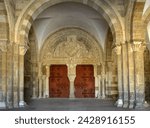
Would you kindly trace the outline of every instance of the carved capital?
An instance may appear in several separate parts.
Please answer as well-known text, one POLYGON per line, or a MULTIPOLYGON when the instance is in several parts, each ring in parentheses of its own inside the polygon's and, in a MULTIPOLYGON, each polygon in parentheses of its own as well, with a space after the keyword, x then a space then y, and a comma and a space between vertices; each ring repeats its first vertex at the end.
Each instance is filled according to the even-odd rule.
POLYGON ((0 40, 0 49, 2 52, 6 52, 7 50, 7 41, 5 40, 0 40))
POLYGON ((119 45, 114 48, 114 52, 118 55, 122 54, 121 53, 121 46, 119 45))
POLYGON ((28 46, 22 45, 20 45, 19 48, 19 54, 24 56, 28 49, 28 46))
POLYGON ((135 50, 135 52, 140 50, 140 49, 142 45, 142 41, 133 41, 132 48, 134 52, 135 50))

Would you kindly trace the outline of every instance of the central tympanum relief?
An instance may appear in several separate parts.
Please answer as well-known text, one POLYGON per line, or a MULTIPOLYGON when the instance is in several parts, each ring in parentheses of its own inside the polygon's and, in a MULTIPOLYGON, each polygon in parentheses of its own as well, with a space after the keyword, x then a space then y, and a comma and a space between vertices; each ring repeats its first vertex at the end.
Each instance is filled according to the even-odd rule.
POLYGON ((55 33, 47 39, 42 49, 41 59, 44 65, 56 63, 63 64, 70 64, 68 63, 77 64, 100 64, 102 59, 102 50, 100 47, 100 46, 93 37, 86 32, 80 29, 74 28, 63 29, 55 33))
MULTIPOLYGON (((40 61, 42 65, 42 67, 44 66, 51 67, 51 65, 66 65, 68 70, 69 85, 69 97, 72 98, 76 97, 80 98, 85 97, 94 97, 95 93, 96 88, 97 89, 96 85, 94 85, 94 78, 97 74, 97 65, 101 65, 102 61, 103 61, 102 56, 103 53, 99 43, 97 42, 95 38, 88 33, 81 29, 75 28, 66 28, 68 29, 63 29, 55 33, 48 38, 47 39, 44 44, 41 51, 40 61), (87 86, 89 85, 89 89, 88 87, 82 85, 81 84, 82 88, 81 90, 79 86, 81 82, 77 81, 80 76, 78 77, 76 75, 76 67, 79 65, 93 65, 93 73, 94 71, 93 77, 83 78, 83 75, 82 78, 82 83, 86 83, 87 86), (76 83, 77 86, 74 85, 74 82, 76 78, 76 83), (83 91, 83 93, 81 92, 79 91, 83 91), (87 80, 87 82, 84 81, 87 80)), ((51 82, 50 82, 49 88, 53 88, 51 87, 57 83, 51 82)), ((52 77, 50 74, 50 79, 52 79, 52 77)), ((48 95, 51 96, 52 93, 48 95)), ((59 86, 55 86, 55 88, 57 87, 59 86)), ((63 86, 66 87, 68 86, 63 86)))

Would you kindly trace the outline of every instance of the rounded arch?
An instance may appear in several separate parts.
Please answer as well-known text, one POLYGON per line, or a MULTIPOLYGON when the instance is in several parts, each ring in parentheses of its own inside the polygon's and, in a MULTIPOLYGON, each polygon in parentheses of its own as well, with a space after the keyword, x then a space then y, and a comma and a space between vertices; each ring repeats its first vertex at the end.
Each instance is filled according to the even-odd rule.
POLYGON ((27 7, 23 10, 18 19, 15 26, 15 41, 20 44, 20 43, 25 45, 26 39, 27 41, 29 31, 31 26, 33 22, 39 14, 47 8, 54 5, 66 2, 77 2, 88 6, 92 8, 103 15, 103 16, 106 20, 110 27, 113 34, 115 44, 116 43, 122 43, 122 42, 124 39, 123 28, 121 24, 121 20, 118 17, 118 16, 114 10, 107 2, 103 1, 99 1, 87 0, 88 1, 80 0, 43 0, 39 0, 41 1, 33 0, 35 1, 31 1, 27 7))
POLYGON ((145 13, 144 13, 142 18, 145 24, 147 25, 150 20, 150 6, 146 9, 145 13))
POLYGON ((8 28, 9 33, 8 31, 9 35, 9 37, 8 37, 11 42, 14 41, 14 31, 15 21, 15 17, 13 13, 14 12, 13 9, 12 5, 12 1, 6 0, 4 2, 7 14, 8 23, 9 29, 8 28))
POLYGON ((86 62, 86 59, 88 59, 87 63, 95 64, 99 64, 103 62, 104 60, 103 55, 104 57, 104 52, 100 44, 95 38, 95 37, 86 31, 80 28, 76 27, 70 27, 66 28, 60 29, 59 30, 48 36, 48 37, 44 42, 41 49, 40 48, 39 59, 42 64, 45 60, 51 60, 50 63, 51 61, 56 59, 56 60, 61 58, 62 57, 64 62, 68 62, 69 63, 67 60, 71 58, 78 60, 79 58, 83 60, 80 62, 79 60, 79 63, 86 62), (70 41, 71 39, 71 44, 69 43, 70 41), (84 57, 87 56, 89 57, 84 57), (67 58, 66 60, 64 59, 67 58))

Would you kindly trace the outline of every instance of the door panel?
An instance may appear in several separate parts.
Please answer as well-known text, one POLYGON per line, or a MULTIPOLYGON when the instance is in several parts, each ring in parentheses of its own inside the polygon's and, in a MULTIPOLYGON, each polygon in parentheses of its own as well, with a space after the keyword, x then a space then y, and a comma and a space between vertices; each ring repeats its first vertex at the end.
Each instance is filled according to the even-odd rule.
POLYGON ((53 65, 50 67, 50 71, 49 86, 49 93, 50 97, 57 98, 69 98, 69 86, 70 88, 69 81, 67 71, 67 66, 65 65, 53 65))
POLYGON ((94 98, 95 96, 95 84, 94 71, 94 67, 91 65, 79 65, 76 67, 76 71, 75 86, 75 97, 80 98, 94 98))

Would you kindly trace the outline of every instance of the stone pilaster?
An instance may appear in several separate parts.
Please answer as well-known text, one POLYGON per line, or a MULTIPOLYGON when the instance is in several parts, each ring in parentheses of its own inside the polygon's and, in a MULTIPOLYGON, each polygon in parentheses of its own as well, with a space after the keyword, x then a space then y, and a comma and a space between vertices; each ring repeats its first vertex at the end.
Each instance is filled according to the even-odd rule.
POLYGON ((24 56, 26 52, 28 47, 23 45, 20 45, 19 48, 19 107, 24 107, 26 103, 25 104, 24 97, 24 56))
POLYGON ((122 44, 122 75, 123 89, 123 98, 124 102, 123 100, 124 104, 123 102, 123 107, 126 108, 129 106, 129 94, 128 79, 128 69, 127 65, 128 67, 127 58, 127 45, 126 44, 122 44))
POLYGON ((117 64, 118 78, 118 94, 117 107, 122 107, 123 105, 123 94, 122 79, 122 64, 121 59, 122 61, 121 54, 121 46, 119 45, 120 46, 116 46, 114 49, 115 53, 116 51, 117 64))
POLYGON ((133 41, 133 45, 134 57, 134 79, 135 95, 135 106, 136 108, 140 108, 144 106, 145 98, 145 88, 144 73, 144 61, 143 54, 145 47, 143 46, 142 41, 133 41))

